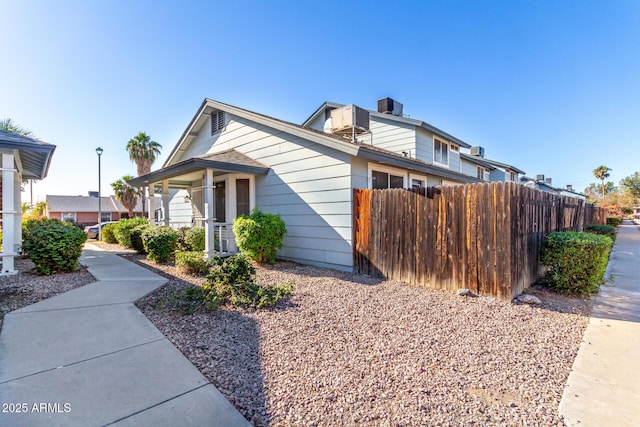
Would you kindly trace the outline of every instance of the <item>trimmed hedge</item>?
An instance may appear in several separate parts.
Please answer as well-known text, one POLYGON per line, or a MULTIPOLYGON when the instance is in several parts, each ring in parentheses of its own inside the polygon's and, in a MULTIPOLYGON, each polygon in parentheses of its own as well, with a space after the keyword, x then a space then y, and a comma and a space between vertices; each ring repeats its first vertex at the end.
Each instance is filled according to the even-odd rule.
POLYGON ((23 242, 23 250, 35 264, 38 274, 48 275, 59 272, 70 272, 79 268, 78 260, 81 255, 83 245, 86 240, 86 234, 78 228, 68 223, 64 223, 56 219, 28 220, 24 227, 28 231, 23 242))
POLYGON ((611 225, 590 224, 585 226, 584 231, 590 233, 608 236, 614 241, 615 241, 617 233, 616 227, 611 225))
POLYGON ((204 253, 201 251, 188 251, 186 252, 177 252, 175 256, 175 263, 176 267, 181 273, 193 275, 206 275, 209 271, 209 263, 204 257, 204 253))
POLYGON ((140 254, 145 254, 147 253, 145 249, 142 237, 143 232, 148 228, 153 226, 149 224, 142 224, 136 226, 131 229, 130 234, 131 247, 136 250, 140 254))
POLYGON ((115 227, 114 234, 117 240, 120 245, 128 248, 132 248, 131 237, 131 233, 132 229, 140 225, 144 225, 148 223, 147 219, 139 217, 135 217, 137 218, 123 219, 117 222, 115 227))
POLYGON ((606 224, 609 225, 616 227, 620 226, 622 223, 622 219, 618 217, 608 217, 606 220, 606 224))
POLYGON ((184 226, 179 228, 176 231, 178 240, 177 241, 177 250, 183 252, 191 251, 190 247, 187 245, 186 240, 186 235, 187 231, 192 227, 188 227, 184 226))
POLYGON ((186 231, 185 236, 185 242, 188 247, 190 251, 198 251, 203 252, 205 249, 205 231, 204 227, 191 227, 186 231))
POLYGON ((106 243, 113 244, 118 243, 118 242, 115 236, 115 231, 117 224, 118 223, 110 223, 112 224, 107 224, 102 227, 101 234, 101 239, 106 243))
POLYGON ((550 287, 562 293, 578 295, 588 295, 596 292, 604 281, 604 276, 612 243, 612 239, 606 236, 583 232, 554 232, 547 237, 541 256, 541 263, 549 268, 545 276, 550 287))
POLYGON ((249 258, 261 263, 265 262, 274 263, 277 250, 282 247, 284 236, 287 232, 285 224, 279 214, 265 213, 255 208, 249 216, 244 215, 235 219, 233 225, 233 230, 236 239, 236 243, 243 253, 247 255, 249 258))
POLYGON ((152 260, 160 264, 168 263, 171 259, 171 256, 177 247, 177 233, 171 228, 167 226, 149 226, 142 233, 142 239, 145 251, 148 253, 147 258, 152 260))

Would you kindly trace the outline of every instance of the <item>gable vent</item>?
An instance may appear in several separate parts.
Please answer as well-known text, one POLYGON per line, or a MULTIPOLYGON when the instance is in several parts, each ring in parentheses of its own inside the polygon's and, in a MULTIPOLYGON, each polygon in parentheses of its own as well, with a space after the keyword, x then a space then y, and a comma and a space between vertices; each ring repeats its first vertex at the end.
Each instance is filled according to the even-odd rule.
POLYGON ((225 115, 224 111, 217 110, 211 114, 211 135, 215 134, 215 133, 220 131, 224 128, 225 124, 225 115))

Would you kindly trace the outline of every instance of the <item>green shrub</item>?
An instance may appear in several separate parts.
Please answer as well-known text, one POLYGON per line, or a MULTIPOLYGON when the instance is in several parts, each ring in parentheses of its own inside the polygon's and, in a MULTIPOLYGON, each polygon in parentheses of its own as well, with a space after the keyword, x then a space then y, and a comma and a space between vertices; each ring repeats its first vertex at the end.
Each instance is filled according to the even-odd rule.
POLYGON ((221 305, 229 304, 239 306, 258 308, 269 307, 275 305, 283 298, 291 294, 293 287, 291 283, 284 285, 261 286, 255 283, 255 268, 246 256, 239 254, 224 259, 214 258, 212 267, 202 288, 187 288, 181 302, 182 309, 187 313, 192 313, 201 307, 210 310, 221 305))
POLYGON ((175 258, 175 263, 177 270, 185 274, 198 275, 206 275, 209 270, 209 265, 208 261, 204 259, 204 255, 202 251, 191 251, 187 252, 177 252, 175 258))
POLYGON ((117 222, 115 227, 114 234, 117 240, 120 245, 128 248, 132 248, 131 237, 131 230, 137 226, 141 225, 148 224, 148 221, 144 218, 138 217, 134 217, 136 218, 124 219, 117 222))
POLYGON ((73 225, 64 223, 56 219, 41 219, 27 225, 28 232, 26 238, 23 242, 23 249, 34 263, 38 274, 47 275, 59 272, 70 272, 78 269, 78 260, 81 255, 83 245, 86 240, 86 234, 81 230, 73 225))
POLYGON ((203 252, 205 249, 205 231, 204 227, 193 227, 186 230, 185 241, 190 251, 198 251, 203 252))
POLYGON ((110 223, 112 224, 107 224, 103 226, 101 232, 101 236, 102 240, 106 243, 113 244, 118 243, 118 242, 115 236, 115 231, 117 224, 115 223, 110 223))
POLYGON ((586 295, 594 293, 604 281, 604 276, 612 243, 612 239, 606 236, 582 232, 556 232, 549 235, 546 240, 541 256, 541 263, 549 268, 545 276, 549 286, 562 293, 581 295, 586 295))
POLYGON ((255 208, 248 217, 244 215, 236 218, 233 224, 233 229, 238 247, 249 257, 258 262, 265 262, 274 263, 277 249, 282 247, 284 236, 286 233, 286 227, 284 222, 278 214, 264 213, 255 208))
POLYGON ((610 237, 615 242, 617 232, 616 227, 612 225, 589 224, 585 226, 585 231, 589 233, 604 235, 610 237))
POLYGON ((187 231, 191 229, 191 227, 188 227, 184 226, 186 227, 181 227, 176 230, 177 238, 177 250, 183 252, 188 251, 192 251, 186 242, 186 235, 187 231))
POLYGON ((145 254, 146 252, 143 242, 142 237, 143 232, 148 228, 153 227, 152 225, 148 224, 142 224, 134 227, 130 230, 130 234, 131 248, 135 249, 139 254, 145 254))
POLYGON ((176 250, 177 244, 177 233, 171 228, 167 226, 152 226, 145 229, 142 233, 142 239, 145 250, 148 254, 147 258, 161 264, 167 263, 170 261, 172 253, 176 250))
POLYGON ((606 220, 606 224, 609 225, 616 227, 620 226, 622 223, 622 219, 618 217, 608 217, 606 220))

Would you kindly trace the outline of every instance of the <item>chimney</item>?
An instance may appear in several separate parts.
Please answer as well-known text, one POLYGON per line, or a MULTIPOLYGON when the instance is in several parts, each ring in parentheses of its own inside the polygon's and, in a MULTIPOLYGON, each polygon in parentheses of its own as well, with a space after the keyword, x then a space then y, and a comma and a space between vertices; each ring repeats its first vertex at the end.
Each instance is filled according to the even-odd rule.
POLYGON ((573 186, 571 185, 566 185, 566 190, 569 191, 573 191, 573 186))
POLYGON ((378 113, 388 114, 401 117, 403 112, 403 105, 400 103, 392 99, 387 97, 388 98, 383 98, 378 100, 378 113))
POLYGON ((548 177, 550 178, 547 178, 543 181, 545 181, 545 184, 550 185, 552 184, 552 178, 548 177))

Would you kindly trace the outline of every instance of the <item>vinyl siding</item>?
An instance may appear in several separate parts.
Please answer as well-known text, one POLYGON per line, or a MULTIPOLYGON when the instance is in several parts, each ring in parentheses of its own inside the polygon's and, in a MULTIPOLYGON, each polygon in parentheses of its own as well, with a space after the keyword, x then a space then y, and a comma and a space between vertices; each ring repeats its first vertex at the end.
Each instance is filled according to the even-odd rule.
POLYGON ((256 176, 256 206, 266 212, 279 213, 287 226, 288 231, 284 240, 284 247, 278 252, 279 257, 309 264, 351 271, 353 263, 352 256, 351 205, 352 201, 350 156, 295 136, 227 114, 227 127, 213 138, 205 135, 211 125, 206 121, 199 136, 187 149, 183 159, 196 155, 234 149, 270 167, 268 175, 256 176))
POLYGON ((416 130, 415 126, 407 124, 394 122, 380 118, 371 116, 370 121, 370 128, 371 134, 369 138, 365 139, 365 135, 361 137, 364 143, 372 143, 374 146, 398 153, 405 151, 411 153, 411 157, 417 158, 416 147, 416 130))
POLYGON ((477 175, 477 164, 469 162, 463 159, 461 159, 461 172, 466 175, 474 177, 478 176, 477 175))
POLYGON ((433 134, 421 128, 417 128, 416 131, 416 158, 429 163, 433 163, 433 134))
POLYGON ((501 181, 505 181, 507 180, 507 176, 505 172, 502 170, 497 168, 493 170, 492 170, 490 174, 490 181, 494 182, 501 181))

